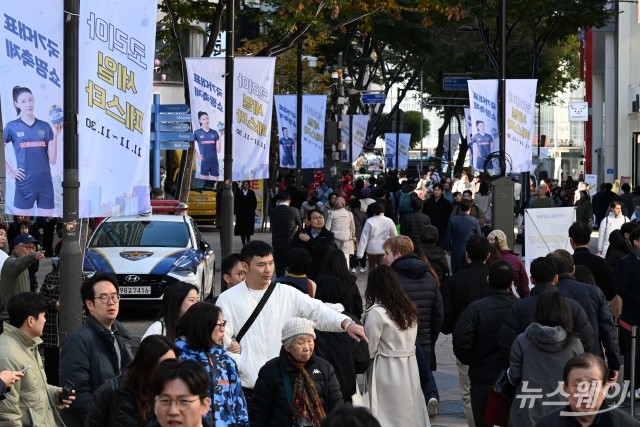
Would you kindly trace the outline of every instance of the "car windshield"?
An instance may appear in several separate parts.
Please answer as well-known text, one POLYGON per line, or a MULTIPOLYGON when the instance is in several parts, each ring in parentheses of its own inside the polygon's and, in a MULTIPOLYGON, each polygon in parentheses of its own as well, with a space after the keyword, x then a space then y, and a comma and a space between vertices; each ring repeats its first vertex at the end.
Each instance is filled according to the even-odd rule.
POLYGON ((183 222, 145 221, 118 221, 103 223, 96 232, 91 241, 90 247, 94 248, 115 247, 177 247, 184 248, 189 246, 189 232, 187 224, 183 222))

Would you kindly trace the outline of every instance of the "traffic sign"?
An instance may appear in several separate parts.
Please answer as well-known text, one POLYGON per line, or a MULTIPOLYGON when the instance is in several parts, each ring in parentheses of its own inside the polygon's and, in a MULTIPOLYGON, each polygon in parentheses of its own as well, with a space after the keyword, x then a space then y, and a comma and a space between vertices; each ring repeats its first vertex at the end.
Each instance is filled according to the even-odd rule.
POLYGON ((473 78, 466 76, 448 76, 443 78, 443 91, 468 91, 468 80, 471 80, 473 78))
POLYGON ((364 104, 384 104, 386 100, 386 95, 383 93, 364 93, 361 97, 361 102, 364 104))
MULTIPOLYGON (((188 141, 159 141, 159 150, 188 150, 190 145, 188 141)), ((151 141, 151 150, 155 149, 155 141, 151 141)))
MULTIPOLYGON (((158 118, 160 122, 184 122, 191 123, 191 114, 187 113, 164 113, 162 114, 158 114, 158 118)), ((156 112, 151 113, 155 116, 156 112)))
POLYGON ((160 104, 159 107, 159 112, 162 113, 188 113, 189 111, 189 106, 186 104, 160 104))
POLYGON ((180 133, 176 132, 161 132, 157 133, 155 132, 151 132, 150 137, 152 140, 156 140, 156 138, 161 141, 190 141, 194 140, 194 132, 184 132, 180 133))
POLYGON ((190 124, 188 123, 181 122, 178 122, 174 123, 160 123, 160 129, 158 129, 162 132, 189 132, 190 128, 190 124))

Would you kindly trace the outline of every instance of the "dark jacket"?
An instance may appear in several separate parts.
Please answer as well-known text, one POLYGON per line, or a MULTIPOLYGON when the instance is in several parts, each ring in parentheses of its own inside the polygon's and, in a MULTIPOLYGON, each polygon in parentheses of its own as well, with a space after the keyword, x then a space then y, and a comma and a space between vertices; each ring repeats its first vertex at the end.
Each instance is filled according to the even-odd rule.
POLYGON ((426 256, 429 262, 438 275, 439 284, 442 284, 451 275, 449 263, 446 257, 446 251, 435 244, 430 243, 420 242, 418 246, 426 256))
POLYGON ((613 283, 617 283, 615 279, 617 266, 620 260, 625 256, 630 253, 625 237, 620 230, 613 230, 609 236, 609 246, 605 258, 610 267, 613 283))
MULTIPOLYGON (((356 389, 356 375, 364 373, 370 364, 368 345, 364 340, 357 342, 344 333, 340 332, 327 332, 316 330, 315 351, 315 355, 329 362, 333 367, 335 371, 335 375, 340 385, 340 390, 345 401, 350 401, 356 389)), ((342 312, 347 315, 358 324, 361 325, 359 318, 350 313, 342 312)))
POLYGON ((420 242, 420 236, 421 236, 423 227, 427 225, 431 225, 431 221, 428 215, 425 214, 420 211, 414 211, 403 215, 400 221, 400 234, 410 238, 416 247, 420 242))
MULTIPOLYGON (((269 426, 279 427, 292 425, 291 414, 291 403, 287 400, 281 368, 282 365, 293 390, 296 377, 299 373, 290 360, 286 351, 282 348, 279 356, 269 361, 260 369, 253 393, 249 403, 249 417, 252 427, 269 426)), ((337 408, 343 406, 343 399, 338 381, 333 368, 329 362, 319 357, 313 355, 304 368, 313 379, 318 394, 322 402, 326 414, 330 413, 337 408)))
POLYGON ((433 196, 432 196, 425 200, 422 212, 428 215, 433 225, 438 229, 439 235, 438 246, 443 247, 444 237, 447 227, 452 208, 450 202, 442 196, 437 202, 433 196))
POLYGON ((621 259, 618 264, 616 273, 618 289, 618 293, 622 299, 623 304, 620 318, 631 325, 640 325, 640 289, 638 285, 638 277, 640 277, 640 262, 634 253, 630 253, 621 259))
MULTIPOLYGON (((535 321, 536 304, 540 295, 547 292, 559 292, 559 290, 554 284, 536 284, 533 288, 529 297, 514 304, 511 311, 507 315, 503 324, 500 330, 500 348, 504 355, 508 356, 511 350, 511 346, 519 334, 523 333, 528 326, 535 321)), ((567 298, 567 302, 570 306, 572 314, 573 326, 573 331, 577 333, 585 349, 591 349, 593 346, 593 330, 584 309, 573 299, 567 298)))
POLYGON ((583 247, 575 248, 573 256, 574 265, 584 265, 588 267, 594 277, 596 284, 602 291, 607 301, 611 300, 616 294, 616 285, 613 281, 613 277, 611 269, 609 265, 605 259, 590 252, 588 248, 583 247))
MULTIPOLYGON (((481 226, 484 226, 486 223, 486 216, 484 212, 475 204, 473 204, 470 210, 469 215, 477 219, 481 226)), ((450 217, 458 216, 457 215, 461 214, 460 206, 456 204, 452 209, 450 217)))
POLYGON ((361 210, 360 208, 351 210, 354 220, 355 229, 356 235, 357 240, 359 241, 361 236, 364 225, 367 219, 366 213, 361 210))
MULTIPOLYGON (((640 422, 623 410, 615 408, 605 411, 608 407, 606 399, 599 409, 601 411, 590 425, 594 427, 608 427, 612 426, 621 427, 636 427, 640 425, 640 422)), ((575 416, 563 416, 559 413, 564 412, 570 413, 572 410, 568 404, 567 406, 557 409, 547 414, 536 423, 535 427, 582 427, 575 416)))
POLYGON ((76 399, 69 409, 62 412, 66 424, 68 414, 83 425, 88 412, 93 393, 109 379, 119 375, 132 359, 131 344, 131 334, 122 324, 116 321, 113 326, 113 332, 109 331, 103 326, 92 315, 88 315, 85 324, 72 333, 67 339, 62 347, 61 356, 60 383, 70 380, 74 385, 76 393, 76 399), (119 348, 121 356, 121 364, 118 366, 118 359, 114 345, 114 338, 119 348))
POLYGON ((335 238, 333 232, 323 227, 319 234, 314 238, 312 234, 311 227, 307 227, 301 231, 296 232, 291 241, 290 248, 303 248, 307 250, 311 256, 313 262, 307 274, 307 276, 313 280, 323 273, 325 269, 324 257, 328 250, 336 247, 335 242, 335 238), (308 234, 311 238, 306 243, 299 239, 300 232, 308 234))
POLYGON ((318 288, 322 288, 328 281, 340 281, 347 290, 348 296, 347 306, 344 307, 346 312, 354 315, 358 319, 360 319, 363 313, 363 300, 356 282, 357 278, 354 274, 350 275, 352 280, 347 284, 343 279, 330 274, 326 273, 319 276, 315 280, 318 288))
POLYGON ((147 416, 147 421, 143 423, 139 421, 138 414, 137 398, 135 392, 125 385, 123 377, 119 377, 112 380, 108 380, 95 391, 84 426, 87 427, 99 427, 116 425, 124 427, 151 427, 159 426, 153 410, 153 402, 150 402, 150 410, 147 416), (110 408, 117 408, 117 412, 113 413, 110 408))
POLYGON ((450 218, 444 240, 444 249, 451 250, 451 268, 453 273, 455 273, 464 267, 466 263, 466 243, 471 235, 481 235, 481 227, 477 219, 467 214, 461 214, 450 218))
POLYGON ((0 313, 0 321, 8 321, 7 305, 9 301, 13 296, 23 292, 29 292, 31 287, 28 268, 34 264, 38 264, 35 252, 29 253, 23 256, 19 256, 14 250, 9 257, 5 260, 0 273, 0 307, 2 310, 0 313))
POLYGON ((416 306, 418 310, 418 322, 417 343, 423 346, 431 346, 439 334, 444 320, 443 304, 441 295, 436 280, 428 270, 428 266, 424 261, 414 254, 410 254, 399 258, 394 261, 391 266, 395 272, 402 288, 416 306))
POLYGON ((270 213, 270 221, 272 236, 272 244, 274 248, 287 248, 290 244, 292 238, 296 231, 302 228, 302 222, 300 216, 299 210, 293 207, 281 204, 273 208, 270 213))
POLYGON ((452 333, 456 323, 463 310, 471 303, 480 299, 487 295, 490 289, 487 280, 489 269, 485 263, 474 263, 469 264, 463 269, 449 277, 441 287, 440 290, 443 299, 444 313, 444 322, 441 333, 448 334, 452 333))
POLYGON ((257 203, 257 199, 255 193, 252 189, 248 189, 246 196, 244 194, 241 188, 236 191, 234 199, 234 209, 236 217, 236 221, 234 229, 234 235, 250 235, 254 234, 255 220, 257 203))
POLYGON ((453 349, 456 356, 463 364, 469 365, 469 377, 474 384, 493 384, 502 370, 506 369, 509 365, 509 357, 499 351, 499 331, 504 319, 514 303, 519 300, 510 292, 502 290, 491 289, 485 297, 470 304, 461 314, 455 326, 452 336, 453 349))
POLYGON ((616 328, 614 324, 612 315, 602 292, 598 287, 579 282, 570 274, 565 273, 559 275, 559 280, 557 284, 558 289, 562 295, 578 302, 585 312, 590 322, 593 332, 593 346, 590 348, 585 347, 585 351, 603 357, 602 347, 604 347, 609 368, 613 370, 619 370, 622 363, 620 358, 618 342, 616 334, 616 328))

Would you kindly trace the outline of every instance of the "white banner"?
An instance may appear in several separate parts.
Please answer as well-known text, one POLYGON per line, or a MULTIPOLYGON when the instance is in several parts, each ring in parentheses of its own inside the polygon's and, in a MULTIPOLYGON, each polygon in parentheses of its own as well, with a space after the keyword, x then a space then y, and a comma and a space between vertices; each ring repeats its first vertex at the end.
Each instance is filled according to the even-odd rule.
POLYGON ((51 0, 4 0, 0 4, 4 22, 1 31, 5 52, 0 57, 0 92, 4 130, 6 175, 5 210, 7 214, 29 216, 62 217, 63 122, 63 15, 62 2, 51 0))
POLYGON ((588 106, 588 102, 570 102, 569 105, 569 122, 584 122, 588 121, 589 115, 588 106))
POLYGON ((411 133, 387 133, 385 136, 385 165, 387 169, 391 169, 408 170, 408 155, 411 133), (396 161, 396 142, 399 146, 398 161, 398 169, 395 164, 396 161))
POLYGON ((325 132, 326 100, 326 95, 304 95, 303 100, 302 131, 302 168, 324 168, 324 138, 325 132))
MULTIPOLYGON (((296 168, 297 164, 297 95, 275 95, 274 97, 277 120, 279 147, 279 168, 296 168)), ((305 150, 303 146, 303 166, 305 163, 304 155, 305 150)))
POLYGON ((347 145, 348 149, 342 152, 341 161, 349 162, 349 149, 353 151, 352 160, 354 163, 362 151, 366 138, 369 115, 347 115, 343 117, 344 126, 341 133, 342 139, 347 145), (351 141, 351 146, 349 146, 349 141, 351 141))
POLYGON ((506 82, 506 128, 505 151, 511 162, 511 172, 516 173, 520 173, 530 171, 532 167, 532 154, 533 136, 535 120, 535 110, 537 79, 508 79, 506 82))
POLYGON ((79 35, 81 54, 79 60, 79 103, 78 120, 80 196, 80 217, 94 217, 128 215, 150 212, 149 168, 151 107, 153 99, 153 75, 156 27, 157 1, 133 2, 108 2, 97 0, 83 0, 81 5, 79 35))
POLYGON ((525 225, 524 243, 525 247, 527 269, 533 259, 546 256, 549 253, 557 249, 563 249, 572 252, 567 231, 575 221, 576 216, 575 211, 575 207, 567 207, 561 208, 558 207, 554 208, 525 209, 524 221, 525 225))
MULTIPOLYGON (((236 57, 234 67, 234 121, 232 125, 233 139, 233 168, 232 179, 237 181, 269 178, 269 161, 273 100, 273 92, 276 57, 236 57)), ((322 124, 325 124, 323 115, 322 124)))
MULTIPOLYGON (((498 80, 468 80, 470 109, 471 115, 471 127, 468 132, 468 146, 469 144, 471 162, 474 169, 478 171, 483 171, 485 161, 490 153, 499 150, 498 111, 497 99, 498 97, 498 80)), ((491 171, 492 165, 488 165, 491 171)))
POLYGON ((223 148, 225 131, 224 118, 224 84, 225 64, 224 58, 186 58, 186 65, 189 85, 190 101, 190 107, 195 139, 195 154, 196 166, 195 175, 196 179, 219 180, 223 172, 223 164, 224 152, 223 148))

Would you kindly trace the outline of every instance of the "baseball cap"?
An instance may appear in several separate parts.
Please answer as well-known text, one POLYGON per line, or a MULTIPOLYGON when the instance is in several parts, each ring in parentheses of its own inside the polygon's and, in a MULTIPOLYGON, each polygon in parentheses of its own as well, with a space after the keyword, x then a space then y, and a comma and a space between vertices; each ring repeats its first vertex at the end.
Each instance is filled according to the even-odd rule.
POLYGON ((20 244, 27 244, 32 243, 39 244, 39 241, 37 240, 32 236, 26 233, 22 233, 14 239, 14 246, 16 246, 20 244))

